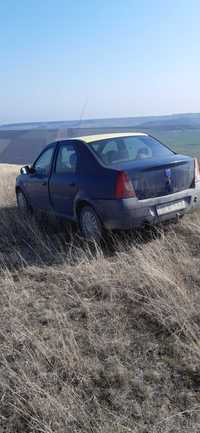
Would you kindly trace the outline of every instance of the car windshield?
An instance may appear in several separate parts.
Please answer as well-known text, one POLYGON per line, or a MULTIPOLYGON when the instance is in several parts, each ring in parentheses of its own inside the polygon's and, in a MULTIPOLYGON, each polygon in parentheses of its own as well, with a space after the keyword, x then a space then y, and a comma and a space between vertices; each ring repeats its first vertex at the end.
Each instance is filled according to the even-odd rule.
POLYGON ((150 136, 144 135, 138 135, 134 136, 130 136, 105 139, 98 141, 90 143, 90 145, 97 156, 105 165, 113 165, 118 163, 125 162, 141 160, 145 159, 162 158, 168 157, 173 155, 173 152, 158 141, 150 136))

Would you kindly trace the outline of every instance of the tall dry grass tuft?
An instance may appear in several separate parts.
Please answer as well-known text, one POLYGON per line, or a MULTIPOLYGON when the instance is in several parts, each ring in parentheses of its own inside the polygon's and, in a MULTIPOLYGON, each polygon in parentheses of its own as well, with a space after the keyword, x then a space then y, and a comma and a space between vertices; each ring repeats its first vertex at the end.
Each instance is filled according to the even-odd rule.
POLYGON ((196 433, 200 431, 200 321, 199 317, 200 301, 200 236, 199 213, 188 216, 179 225, 156 230, 152 233, 127 234, 111 240, 104 246, 91 248, 79 239, 75 232, 70 233, 55 224, 48 226, 42 222, 24 219, 19 216, 14 205, 14 173, 1 173, 0 239, 1 243, 0 267, 0 431, 7 433, 78 433, 122 433, 126 432, 145 433, 196 433))

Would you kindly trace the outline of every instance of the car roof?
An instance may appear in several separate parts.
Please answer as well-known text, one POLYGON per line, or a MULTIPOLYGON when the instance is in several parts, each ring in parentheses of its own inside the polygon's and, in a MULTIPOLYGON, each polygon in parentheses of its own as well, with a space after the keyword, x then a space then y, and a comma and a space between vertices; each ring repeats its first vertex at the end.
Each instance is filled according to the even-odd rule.
POLYGON ((119 138, 135 136, 148 136, 148 134, 141 132, 120 132, 118 133, 110 133, 96 134, 84 136, 70 137, 65 137, 58 139, 56 139, 53 143, 49 143, 47 147, 46 148, 50 147, 54 145, 57 145, 57 143, 61 142, 77 140, 78 141, 82 141, 88 144, 102 140, 106 140, 115 138, 119 138))
POLYGON ((138 132, 131 133, 127 132, 125 133, 110 133, 98 134, 83 136, 79 137, 75 137, 75 139, 84 141, 85 142, 89 144, 90 143, 92 143, 96 141, 105 140, 115 138, 120 138, 134 136, 146 136, 148 135, 146 133, 138 132))

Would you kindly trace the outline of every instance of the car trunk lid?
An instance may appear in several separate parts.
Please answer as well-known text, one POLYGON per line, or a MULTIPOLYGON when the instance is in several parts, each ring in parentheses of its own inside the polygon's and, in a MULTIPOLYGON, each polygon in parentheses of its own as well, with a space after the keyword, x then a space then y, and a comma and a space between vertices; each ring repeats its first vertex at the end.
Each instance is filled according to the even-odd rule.
POLYGON ((136 195, 139 200, 163 196, 186 190, 194 187, 194 179, 195 175, 194 162, 193 158, 176 155, 168 160, 141 160, 136 162, 124 164, 124 168, 133 184, 136 195))

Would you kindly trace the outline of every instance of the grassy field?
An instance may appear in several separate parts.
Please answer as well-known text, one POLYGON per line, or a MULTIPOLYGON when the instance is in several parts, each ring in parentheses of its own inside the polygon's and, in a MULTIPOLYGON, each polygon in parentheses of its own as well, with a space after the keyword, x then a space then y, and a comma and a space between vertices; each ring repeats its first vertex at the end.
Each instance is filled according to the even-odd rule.
POLYGON ((107 132, 124 132, 145 131, 148 133, 153 135, 169 146, 177 152, 200 157, 200 127, 195 125, 195 128, 182 126, 177 124, 166 127, 165 123, 161 123, 156 127, 152 125, 148 128, 142 125, 136 125, 124 127, 120 127, 120 121, 118 126, 109 127, 92 128, 58 129, 44 129, 38 128, 27 130, 2 130, 0 127, 0 162, 3 163, 23 164, 33 162, 43 148, 49 143, 59 138, 59 139, 69 137, 107 132))
POLYGON ((21 218, 15 209, 14 183, 17 167, 0 167, 0 326, 0 432, 11 433, 198 433, 200 429, 200 323, 199 315, 200 303, 200 213, 194 213, 175 226, 168 228, 134 234, 121 235, 99 247, 90 247, 78 238, 77 232, 67 232, 60 227, 21 218))
POLYGON ((151 134, 159 139, 178 153, 182 153, 187 155, 196 156, 200 158, 200 129, 183 129, 181 130, 153 130, 149 131, 151 134))

